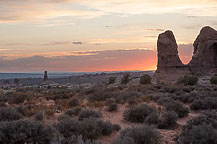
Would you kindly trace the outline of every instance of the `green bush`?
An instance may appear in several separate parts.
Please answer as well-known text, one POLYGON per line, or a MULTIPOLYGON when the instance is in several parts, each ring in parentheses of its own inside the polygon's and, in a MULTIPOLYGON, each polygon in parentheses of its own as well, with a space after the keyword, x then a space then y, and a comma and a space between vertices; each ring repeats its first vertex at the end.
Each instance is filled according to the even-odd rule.
POLYGON ((179 79, 177 83, 181 83, 185 85, 185 86, 190 85, 196 85, 198 81, 198 77, 194 75, 185 75, 183 78, 179 79))
POLYGON ((151 84, 151 80, 152 80, 151 76, 147 74, 144 74, 140 79, 140 84, 151 84))
POLYGON ((215 84, 216 86, 217 82, 217 76, 215 75, 216 76, 212 76, 210 80, 211 85, 212 84, 215 84))
POLYGON ((126 128, 120 132, 120 135, 111 143, 114 144, 158 144, 162 143, 160 141, 161 135, 160 137, 160 132, 159 132, 155 129, 152 127, 151 127, 144 125, 144 126, 128 128, 126 128))
POLYGON ((125 74, 121 80, 121 84, 126 84, 130 82, 130 75, 129 74, 125 74))
POLYGON ((141 104, 136 107, 133 107, 128 109, 124 111, 123 116, 124 120, 132 122, 143 123, 148 115, 149 115, 155 111, 154 109, 146 104, 141 104))
POLYGON ((40 122, 36 121, 24 120, 18 120, 20 121, 5 122, 1 122, 0 125, 0 140, 2 144, 20 144, 29 143, 27 144, 34 143, 42 144, 46 143, 50 143, 51 140, 53 136, 53 131, 51 127, 47 126, 46 126, 40 122))

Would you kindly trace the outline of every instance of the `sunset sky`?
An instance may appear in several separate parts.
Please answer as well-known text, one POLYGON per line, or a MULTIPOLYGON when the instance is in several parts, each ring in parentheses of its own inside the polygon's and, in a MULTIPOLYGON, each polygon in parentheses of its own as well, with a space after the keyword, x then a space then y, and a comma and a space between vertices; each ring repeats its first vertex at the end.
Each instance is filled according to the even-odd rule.
POLYGON ((168 29, 173 31, 179 45, 179 54, 184 63, 188 63, 193 53, 193 48, 192 44, 202 27, 208 25, 217 29, 217 0, 0 0, 0 72, 38 72, 46 70, 51 71, 69 71, 73 72, 102 71, 139 70, 152 70, 156 69, 157 59, 156 47, 158 35, 168 29))

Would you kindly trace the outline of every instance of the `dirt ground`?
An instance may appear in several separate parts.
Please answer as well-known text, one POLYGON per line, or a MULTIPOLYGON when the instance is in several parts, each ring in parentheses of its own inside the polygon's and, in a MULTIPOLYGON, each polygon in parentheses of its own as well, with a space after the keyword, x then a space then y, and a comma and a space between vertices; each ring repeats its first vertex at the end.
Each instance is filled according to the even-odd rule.
MULTIPOLYGON (((173 130, 169 130, 161 129, 158 131, 161 133, 162 139, 162 144, 174 144, 176 143, 174 140, 175 137, 180 134, 181 130, 181 126, 185 125, 186 124, 188 120, 199 115, 199 113, 191 112, 190 112, 188 116, 177 120, 177 124, 180 126, 177 126, 177 128, 173 130)), ((107 112, 105 108, 101 110, 102 114, 103 114, 103 118, 102 119, 106 121, 107 120, 114 124, 119 124, 123 130, 126 127, 139 126, 143 124, 132 123, 124 121, 122 116, 124 111, 127 109, 127 105, 119 105, 119 110, 115 112, 107 112)), ((100 142, 104 144, 108 144, 114 140, 119 134, 119 132, 116 132, 109 136, 104 136, 99 139, 99 143, 100 142)), ((149 103, 150 106, 159 107, 159 105, 153 102, 149 103)))

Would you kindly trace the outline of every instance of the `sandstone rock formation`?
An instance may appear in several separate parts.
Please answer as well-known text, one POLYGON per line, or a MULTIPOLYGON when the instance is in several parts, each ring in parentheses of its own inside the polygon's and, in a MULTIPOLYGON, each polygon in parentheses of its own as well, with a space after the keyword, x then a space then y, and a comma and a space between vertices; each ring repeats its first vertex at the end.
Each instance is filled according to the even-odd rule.
POLYGON ((160 72, 166 72, 173 70, 175 68, 179 67, 183 67, 184 65, 181 61, 178 55, 178 46, 176 42, 175 38, 172 31, 166 31, 166 32, 159 35, 157 44, 158 50, 157 48, 158 56, 158 63, 157 67, 158 67, 157 71, 160 72))
POLYGON ((44 73, 44 77, 43 81, 47 81, 48 79, 48 75, 46 70, 44 73))
POLYGON ((204 27, 200 32, 193 45, 194 47, 194 54, 190 63, 189 64, 190 67, 192 71, 197 72, 208 73, 217 72, 217 31, 212 28, 207 26, 208 27, 204 27))
POLYGON ((196 73, 204 74, 211 73, 217 73, 217 31, 210 27, 206 26, 200 32, 200 33, 195 41, 193 45, 194 47, 194 52, 192 58, 192 59, 189 64, 185 65, 182 63, 178 55, 178 47, 174 36, 172 32, 170 31, 166 31, 166 32, 159 35, 158 40, 157 46, 158 58, 158 62, 157 69, 153 77, 154 81, 172 81, 176 80, 181 76, 185 74, 196 73))

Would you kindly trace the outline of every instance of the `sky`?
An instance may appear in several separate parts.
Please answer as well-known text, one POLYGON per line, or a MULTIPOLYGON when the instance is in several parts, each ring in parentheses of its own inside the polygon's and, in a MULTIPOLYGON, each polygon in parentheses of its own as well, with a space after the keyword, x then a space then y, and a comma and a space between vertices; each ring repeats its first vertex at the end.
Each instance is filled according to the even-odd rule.
POLYGON ((71 72, 113 71, 136 70, 155 70, 157 63, 157 55, 156 48, 158 35, 167 30, 173 30, 179 47, 179 54, 181 59, 185 64, 189 62, 193 52, 193 48, 192 44, 199 33, 201 28, 208 25, 217 30, 217 0, 122 0, 28 0, 0 0, 0 72, 40 72, 46 70, 56 72, 66 71, 71 72))

